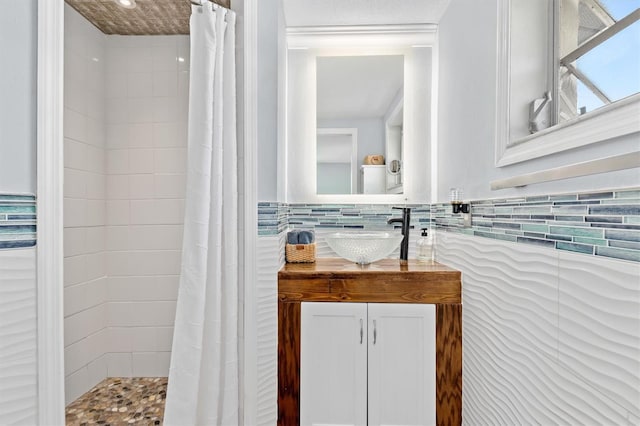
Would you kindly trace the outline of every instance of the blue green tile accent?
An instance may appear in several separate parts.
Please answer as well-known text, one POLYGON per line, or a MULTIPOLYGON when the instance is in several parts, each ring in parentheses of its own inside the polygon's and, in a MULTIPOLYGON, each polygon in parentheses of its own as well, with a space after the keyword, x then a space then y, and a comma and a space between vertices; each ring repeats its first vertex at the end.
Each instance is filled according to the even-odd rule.
POLYGON ((586 254, 593 254, 595 248, 591 245, 573 243, 565 242, 560 242, 560 241, 556 243, 556 248, 560 250, 564 250, 586 254))
POLYGON ((36 201, 35 196, 31 195, 15 194, 0 194, 0 250, 30 247, 36 245, 36 201))
MULTIPOLYGON (((441 231, 539 246, 554 249, 640 262, 640 188, 631 188, 572 194, 544 195, 471 201, 472 228, 463 228, 462 215, 453 215, 450 203, 412 205, 412 224, 414 228, 435 227, 441 231)), ((387 220, 391 217, 400 216, 401 212, 390 208, 394 205, 350 204, 303 204, 258 203, 258 235, 276 235, 288 227, 307 229, 319 228, 332 229, 388 229, 387 220)))
POLYGON ((611 257, 637 262, 637 257, 640 252, 640 190, 636 188, 620 190, 611 190, 574 194, 546 195, 500 199, 471 201, 472 221, 472 228, 462 228, 462 216, 451 214, 451 205, 444 203, 431 205, 433 221, 437 229, 448 232, 471 234, 479 237, 497 239, 586 254, 611 257))
POLYGON ((605 247, 598 246, 596 249, 596 255, 600 256, 604 256, 618 259, 632 261, 636 262, 640 262, 640 251, 635 250, 621 249, 617 248, 605 247))
POLYGON ((586 238, 582 237, 573 237, 573 241, 577 243, 581 243, 586 244, 597 246, 598 245, 602 246, 606 246, 607 244, 607 240, 605 239, 586 238))
POLYGON ((620 240, 640 242, 640 231, 628 231, 624 230, 606 229, 605 232, 605 238, 611 240, 620 240))

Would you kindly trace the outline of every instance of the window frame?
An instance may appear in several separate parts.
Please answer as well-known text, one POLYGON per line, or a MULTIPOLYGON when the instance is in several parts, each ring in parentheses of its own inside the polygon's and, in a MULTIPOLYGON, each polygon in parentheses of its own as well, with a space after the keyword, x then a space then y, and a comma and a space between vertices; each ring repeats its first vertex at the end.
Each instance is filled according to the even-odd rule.
MULTIPOLYGON (((640 94, 636 94, 602 107, 566 122, 554 125, 537 133, 515 140, 510 140, 510 115, 511 61, 510 48, 511 26, 511 0, 497 1, 497 15, 498 19, 496 87, 497 91, 496 114, 496 142, 495 163, 496 167, 502 167, 589 145, 640 132, 640 94)), ((555 53, 551 52, 554 56, 554 67, 553 71, 556 76, 559 63, 555 53)), ((557 1, 554 1, 554 21, 558 19, 557 1)), ((553 84, 557 86, 557 78, 552 78, 553 84)), ((552 93, 557 94, 559 89, 553 88, 552 93)), ((552 108, 557 117, 555 104, 552 108)), ((554 36, 554 45, 558 42, 554 36)), ((558 120, 554 117, 553 123, 558 120)))

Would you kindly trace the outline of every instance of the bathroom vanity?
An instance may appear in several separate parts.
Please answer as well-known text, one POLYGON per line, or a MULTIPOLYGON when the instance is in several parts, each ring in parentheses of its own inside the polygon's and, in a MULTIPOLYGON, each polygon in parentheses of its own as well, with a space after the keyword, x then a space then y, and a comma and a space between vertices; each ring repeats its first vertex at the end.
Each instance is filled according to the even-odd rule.
POLYGON ((393 259, 385 259, 366 266, 361 266, 343 259, 321 258, 311 264, 286 264, 278 274, 278 425, 314 424, 422 424, 461 425, 462 391, 461 273, 441 264, 421 264, 411 259, 406 266, 393 259))

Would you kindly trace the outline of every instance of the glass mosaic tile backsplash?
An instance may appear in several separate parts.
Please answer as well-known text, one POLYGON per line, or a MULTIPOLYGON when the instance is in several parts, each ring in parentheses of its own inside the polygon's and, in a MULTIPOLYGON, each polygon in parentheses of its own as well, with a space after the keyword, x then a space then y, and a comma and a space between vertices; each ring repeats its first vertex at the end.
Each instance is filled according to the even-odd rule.
MULTIPOLYGON (((391 225, 386 224, 389 218, 402 216, 402 211, 394 209, 395 204, 382 205, 378 204, 294 204, 272 203, 258 203, 258 235, 276 235, 288 227, 302 229, 315 229, 324 228, 340 230, 375 229, 391 229, 398 226, 397 224, 391 225)), ((406 205, 412 208, 411 224, 414 229, 430 227, 431 219, 430 205, 406 205)))
MULTIPOLYGON (((582 193, 471 201, 472 227, 462 227, 462 215, 452 213, 451 205, 447 203, 428 205, 412 205, 412 224, 415 229, 435 226, 438 230, 533 245, 586 254, 640 262, 640 188, 582 193)), ((346 229, 378 229, 385 226, 388 218, 400 215, 400 211, 391 209, 392 205, 344 204, 303 204, 259 203, 258 208, 259 223, 258 228, 259 236, 276 235, 289 227, 310 229, 321 228, 346 229)))
POLYGON ((0 250, 18 248, 31 247, 36 244, 36 205, 35 196, 29 195, 0 194, 0 250))

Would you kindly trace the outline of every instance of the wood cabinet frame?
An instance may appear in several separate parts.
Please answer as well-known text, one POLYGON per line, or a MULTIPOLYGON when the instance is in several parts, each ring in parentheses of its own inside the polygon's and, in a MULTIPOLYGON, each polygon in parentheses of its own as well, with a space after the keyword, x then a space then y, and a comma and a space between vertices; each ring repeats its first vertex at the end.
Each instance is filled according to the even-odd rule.
POLYGON ((376 268, 361 268, 340 259, 318 259, 317 264, 288 264, 279 272, 278 289, 278 424, 284 426, 300 425, 300 349, 301 303, 308 301, 382 303, 423 303, 436 305, 436 425, 461 425, 462 415, 462 313, 460 272, 441 265, 421 265, 410 261, 409 265, 399 265, 398 260, 387 260, 376 263, 376 268))

